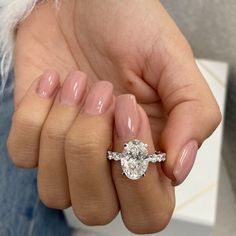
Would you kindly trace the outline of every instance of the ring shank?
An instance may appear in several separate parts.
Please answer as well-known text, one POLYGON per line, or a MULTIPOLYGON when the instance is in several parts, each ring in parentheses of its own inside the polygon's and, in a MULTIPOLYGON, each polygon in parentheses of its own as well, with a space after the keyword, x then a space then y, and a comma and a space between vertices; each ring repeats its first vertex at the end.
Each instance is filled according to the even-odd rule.
MULTIPOLYGON (((157 162, 164 162, 166 159, 166 154, 161 152, 156 152, 153 154, 148 154, 144 160, 154 163, 157 162)), ((121 160, 122 156, 123 158, 123 153, 118 152, 108 151, 107 153, 107 157, 109 160, 113 160, 117 161, 121 160)))

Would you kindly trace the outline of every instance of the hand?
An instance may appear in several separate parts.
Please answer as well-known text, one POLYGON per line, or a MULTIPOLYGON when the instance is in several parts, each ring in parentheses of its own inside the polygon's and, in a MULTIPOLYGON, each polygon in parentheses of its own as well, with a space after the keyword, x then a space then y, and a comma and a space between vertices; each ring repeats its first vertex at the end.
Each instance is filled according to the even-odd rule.
POLYGON ((169 180, 162 171, 160 164, 149 163, 146 177, 135 181, 127 179, 122 173, 120 162, 109 162, 106 157, 107 150, 113 146, 114 151, 123 151, 123 144, 135 138, 147 143, 149 153, 154 153, 154 147, 148 118, 141 106, 137 104, 134 96, 128 94, 119 96, 115 99, 113 95, 113 87, 110 82, 102 81, 94 83, 89 92, 86 85, 87 80, 85 74, 77 71, 69 74, 59 90, 59 74, 49 70, 34 82, 14 113, 12 126, 8 141, 8 148, 13 161, 18 166, 31 167, 33 163, 38 163, 38 189, 41 200, 49 207, 60 208, 72 207, 77 217, 86 224, 91 225, 109 223, 117 214, 121 206, 123 221, 131 231, 140 233, 155 232, 164 228, 170 220, 174 207, 174 192, 169 180), (115 128, 113 136, 113 113, 115 113, 115 128))
MULTIPOLYGON (((151 0, 147 1, 106 1, 101 2, 97 1, 77 1, 63 2, 60 10, 57 14, 50 2, 40 5, 34 12, 19 28, 17 35, 17 41, 15 55, 16 88, 15 93, 16 104, 18 104, 34 77, 49 67, 53 67, 61 73, 63 79, 69 70, 80 69, 88 74, 90 85, 99 79, 110 80, 114 85, 114 93, 118 95, 124 93, 133 93, 148 115, 150 123, 155 146, 167 152, 168 159, 163 166, 164 173, 176 184, 180 184, 186 177, 190 170, 193 163, 196 151, 196 142, 199 146, 213 132, 220 120, 220 113, 216 102, 196 66, 190 47, 176 26, 158 1, 151 0), (190 155, 180 155, 186 153, 190 155)), ((27 165, 25 159, 20 165, 27 165)))

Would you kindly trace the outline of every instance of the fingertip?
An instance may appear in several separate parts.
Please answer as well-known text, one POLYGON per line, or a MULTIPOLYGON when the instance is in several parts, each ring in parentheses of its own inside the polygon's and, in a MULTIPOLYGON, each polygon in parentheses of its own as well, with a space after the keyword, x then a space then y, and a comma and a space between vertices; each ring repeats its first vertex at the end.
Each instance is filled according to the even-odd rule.
POLYGON ((90 115, 100 115, 106 113, 110 108, 112 106, 114 97, 113 92, 113 84, 107 81, 100 81, 93 84, 93 85, 88 92, 85 102, 83 112, 90 115))
POLYGON ((37 86, 36 89, 36 94, 42 98, 49 98, 54 96, 56 91, 58 90, 60 84, 60 80, 59 75, 55 70, 47 70, 39 77, 37 86))
POLYGON ((194 164, 199 146, 197 141, 193 139, 188 142, 181 148, 179 152, 173 152, 168 155, 168 151, 167 153, 167 157, 168 161, 162 165, 163 172, 164 172, 166 176, 172 180, 172 182, 171 182, 173 186, 177 186, 183 183, 188 176, 191 171, 194 164))
POLYGON ((59 100, 60 104, 67 106, 75 106, 83 102, 86 93, 87 87, 87 78, 86 74, 81 71, 73 71, 69 73, 63 83, 60 93, 59 100))
POLYGON ((49 103, 51 104, 55 97, 60 87, 60 77, 57 71, 53 69, 49 69, 33 80, 33 81, 24 95, 21 100, 15 102, 14 111, 18 111, 20 107, 24 108, 27 107, 27 109, 34 108, 36 103, 37 104, 43 104, 44 102, 49 103))
POLYGON ((115 128, 117 135, 118 140, 127 141, 134 138, 137 134, 139 127, 141 123, 139 120, 139 116, 138 112, 136 99, 134 95, 130 94, 125 94, 121 95, 116 98, 115 111, 115 128))

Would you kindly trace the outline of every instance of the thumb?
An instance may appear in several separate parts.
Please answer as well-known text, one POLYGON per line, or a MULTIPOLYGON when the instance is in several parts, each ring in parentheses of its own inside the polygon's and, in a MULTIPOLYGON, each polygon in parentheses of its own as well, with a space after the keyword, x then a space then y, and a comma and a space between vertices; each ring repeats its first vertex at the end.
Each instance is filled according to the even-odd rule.
POLYGON ((163 104, 164 109, 168 115, 168 119, 160 138, 160 147, 167 152, 167 160, 162 167, 165 174, 171 179, 173 185, 178 185, 182 183, 188 175, 194 163, 198 148, 207 137, 212 134, 212 133, 221 121, 221 116, 219 108, 214 97, 199 70, 192 55, 189 55, 184 57, 174 57, 169 60, 159 79, 156 87, 163 104))

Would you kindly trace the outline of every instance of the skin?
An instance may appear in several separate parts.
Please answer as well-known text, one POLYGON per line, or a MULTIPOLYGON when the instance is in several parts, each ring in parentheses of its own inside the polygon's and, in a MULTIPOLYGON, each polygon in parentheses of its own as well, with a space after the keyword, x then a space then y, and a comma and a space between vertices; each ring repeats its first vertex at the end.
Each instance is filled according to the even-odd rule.
POLYGON ((13 126, 8 141, 8 148, 14 163, 19 166, 30 168, 39 165, 39 193, 42 200, 47 206, 62 209, 72 205, 76 215, 84 223, 90 225, 105 224, 111 221, 121 209, 123 221, 129 230, 136 233, 150 233, 160 231, 169 223, 174 207, 174 190, 170 182, 175 180, 173 170, 182 147, 191 139, 197 140, 199 146, 217 127, 221 119, 220 112, 215 100, 195 63, 190 46, 158 0, 141 0, 125 1, 105 0, 101 1, 95 0, 62 1, 58 12, 53 6, 52 2, 48 1, 39 5, 27 19, 19 25, 16 36, 15 61, 15 72, 16 76, 15 91, 16 114, 13 119, 13 126), (104 190, 95 195, 97 176, 92 177, 86 185, 79 181, 87 179, 86 174, 78 170, 79 164, 95 154, 101 156, 100 160, 104 160, 105 151, 112 145, 119 151, 123 141, 113 137, 114 143, 112 143, 113 126, 112 120, 116 99, 108 112, 102 115, 89 117, 82 115, 78 115, 83 104, 77 106, 73 112, 70 108, 58 109, 56 96, 50 99, 42 100, 35 95, 35 84, 31 85, 33 80, 50 67, 59 72, 61 83, 70 71, 79 70, 85 72, 88 78, 88 94, 90 87, 101 80, 110 81, 114 87, 114 97, 127 93, 134 94, 140 106, 140 115, 143 125, 137 135, 150 145, 151 150, 158 147, 167 153, 168 158, 161 168, 151 165, 150 174, 135 184, 120 176, 120 166, 113 162, 111 168, 108 163, 96 160, 101 169, 97 171, 97 175, 101 175, 102 168, 106 176, 100 176, 105 182, 100 182, 98 186, 104 185, 104 190), (52 144, 60 146, 60 153, 50 153, 54 161, 46 163, 45 159, 52 144), (48 130, 53 131, 54 137, 48 146, 48 130), (32 117, 34 112, 41 115, 37 123, 32 117), (29 146, 25 145, 27 139, 35 141, 29 146), (97 122, 101 123, 102 130, 96 127, 97 122), (86 131, 91 135, 77 135, 86 131), (39 146, 39 140, 47 144, 39 146), (30 130, 31 132, 19 132, 19 130, 30 130), (66 118, 56 122, 60 117, 66 118), (39 154, 45 152, 44 158, 39 154), (51 171, 59 168, 61 171, 51 171), (100 215, 95 220, 94 215, 100 215), (31 156, 36 157, 32 162, 31 156), (31 107, 37 107, 36 111, 31 107), (74 156, 80 156, 77 160, 74 156))

